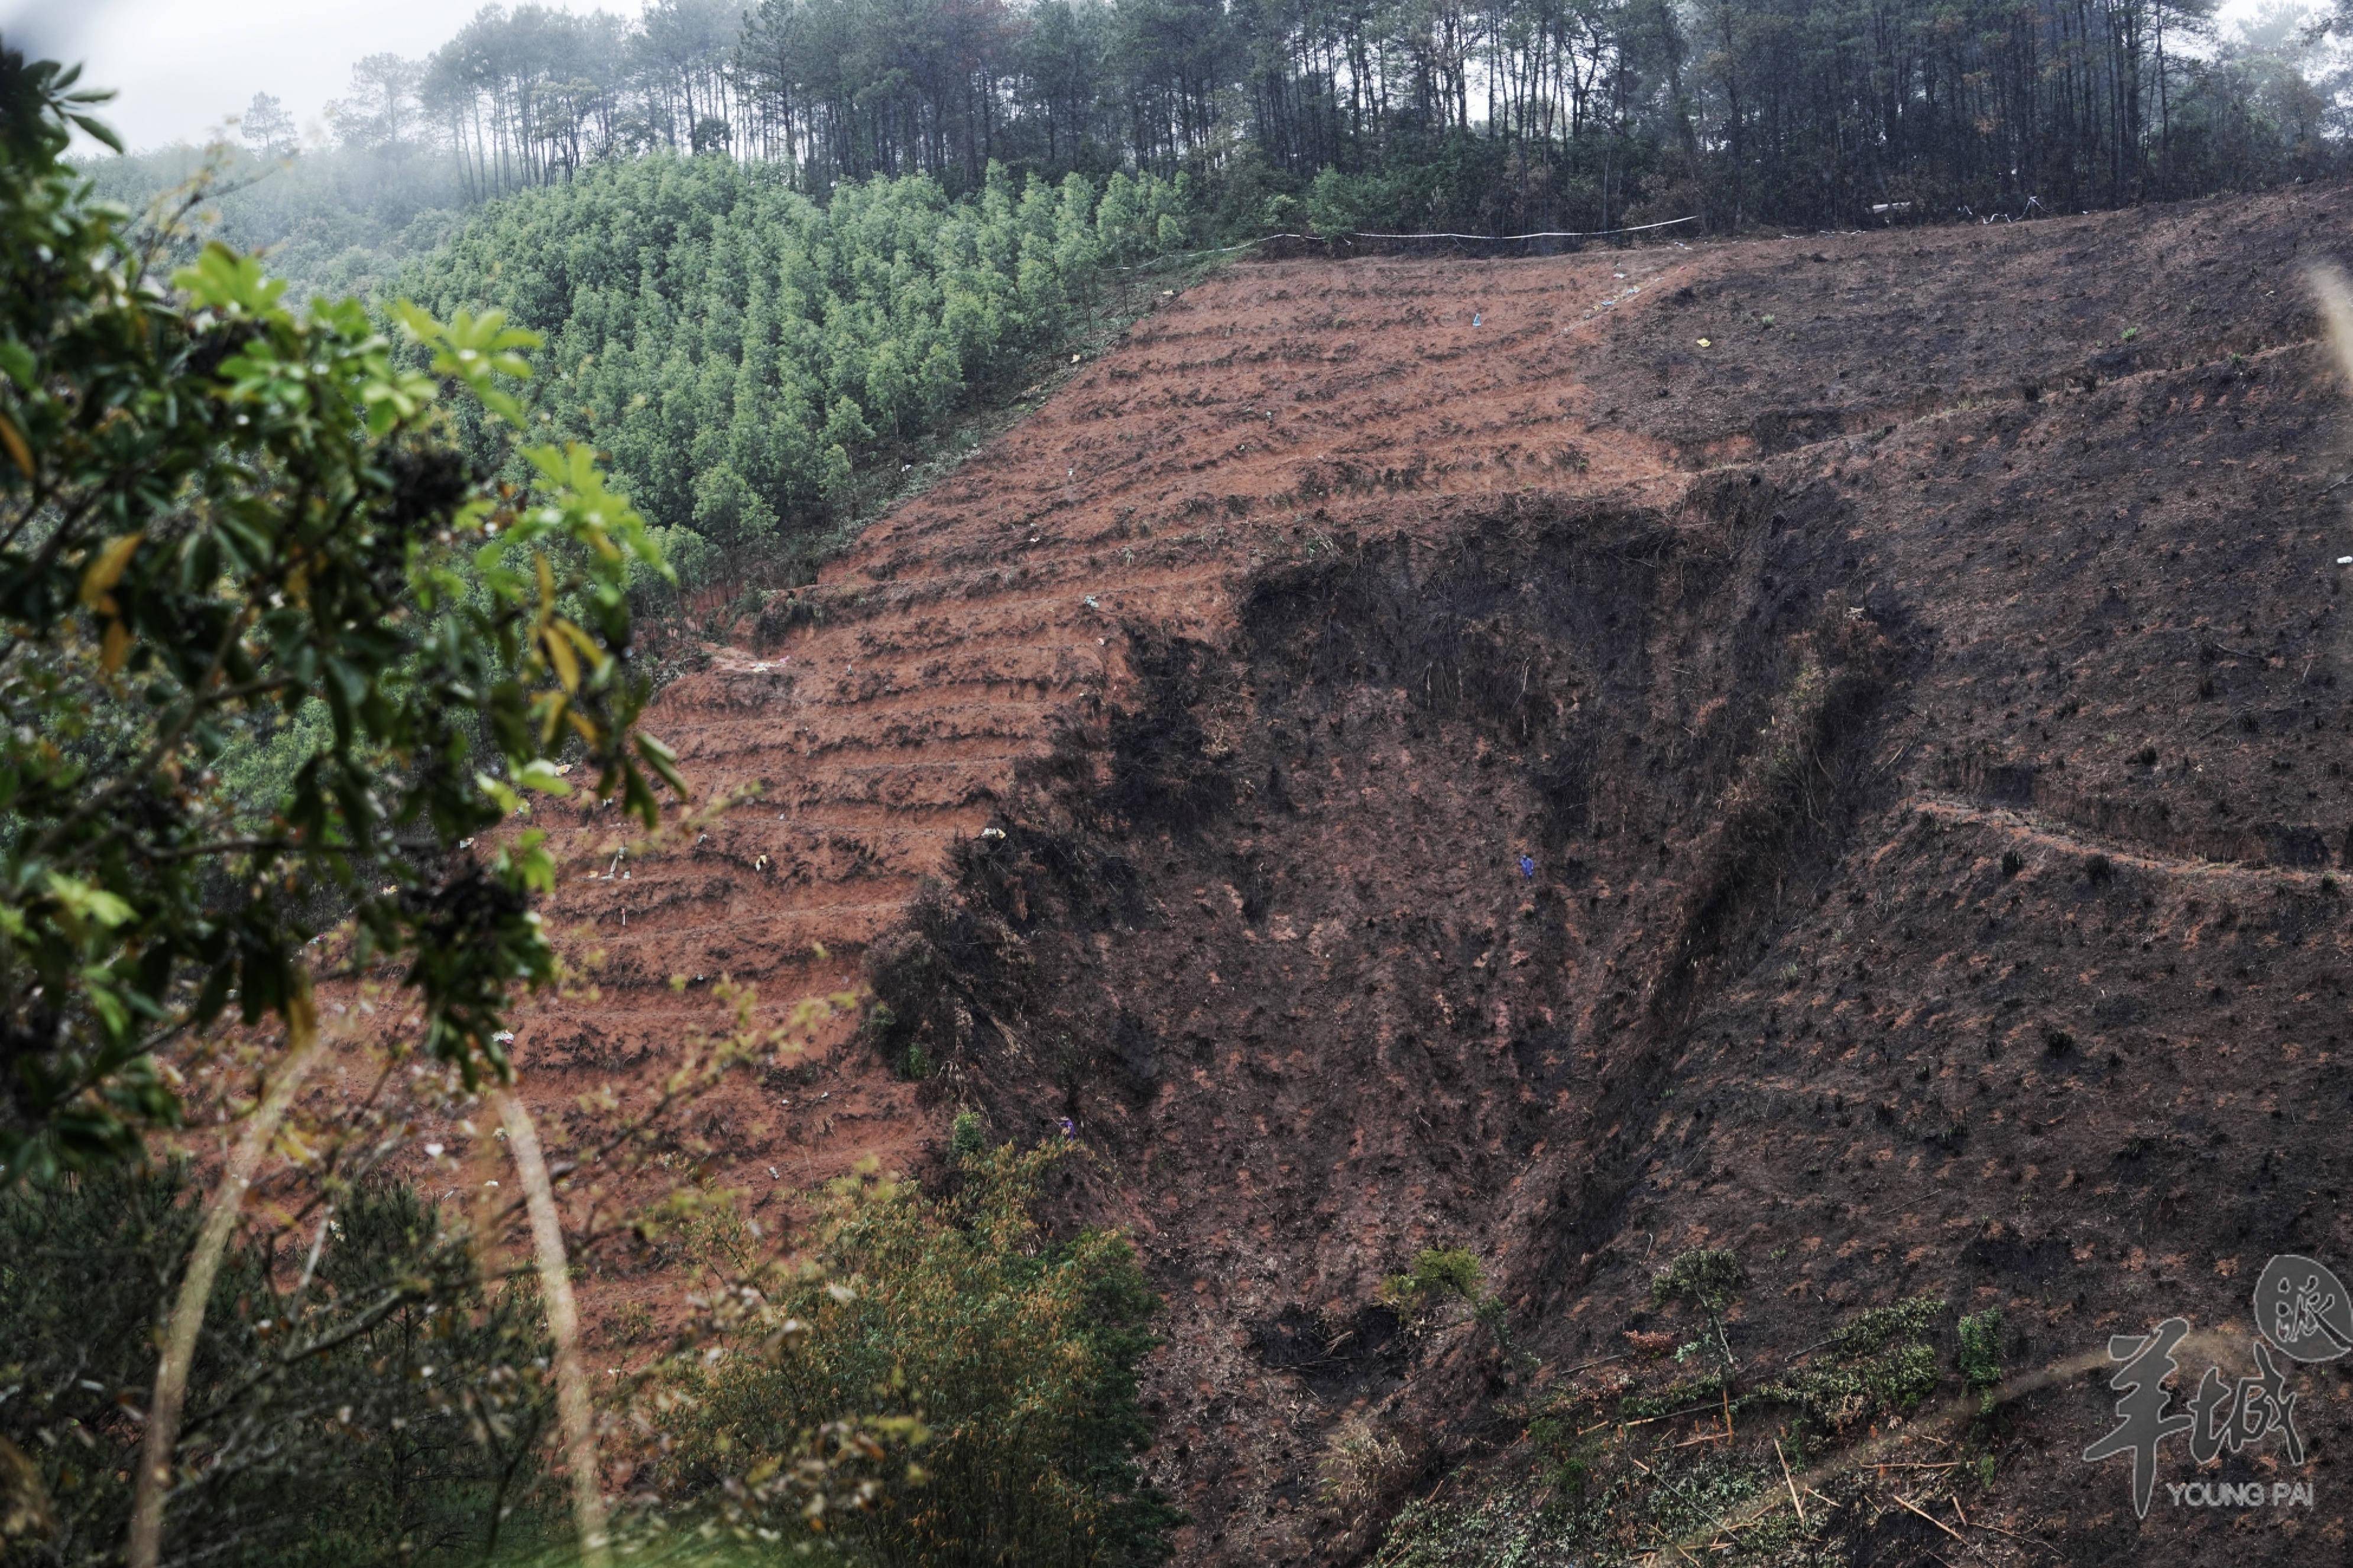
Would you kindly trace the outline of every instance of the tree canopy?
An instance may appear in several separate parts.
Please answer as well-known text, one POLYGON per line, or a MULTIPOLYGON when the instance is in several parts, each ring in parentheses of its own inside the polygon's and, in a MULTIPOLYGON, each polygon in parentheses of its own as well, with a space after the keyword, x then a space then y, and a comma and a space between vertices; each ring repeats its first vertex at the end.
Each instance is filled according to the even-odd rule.
POLYGON ((522 791, 570 792, 569 771, 653 819, 652 773, 678 782, 659 742, 631 733, 650 682, 629 660, 628 573, 664 570, 649 531, 580 444, 530 445, 515 457, 524 481, 491 484, 454 438, 453 405, 512 429, 523 415, 512 390, 539 339, 492 311, 439 320, 410 305, 396 310, 406 350, 358 300, 316 301, 298 313, 258 261, 213 246, 166 283, 152 271, 162 241, 91 195, 63 157, 69 121, 94 126, 68 71, 0 53, 0 1163, 13 1178, 128 1152, 140 1127, 175 1113, 156 1049, 228 1015, 305 1035, 313 1026, 308 944, 339 917, 353 922, 342 962, 399 961, 423 1005, 427 1049, 473 1075, 506 1068, 500 1021, 510 985, 545 980, 554 962, 527 900, 551 868, 528 832, 476 851, 475 838, 523 809, 522 791))
MULTIPOLYGON (((659 149, 778 165, 799 193, 823 200, 839 182, 926 174, 954 196, 981 189, 992 163, 1021 174, 1187 173, 1229 230, 1285 218, 1325 170, 1350 183, 1348 211, 1379 226, 1599 228, 1646 216, 1703 216, 1717 228, 1756 223, 1845 226, 1878 216, 2073 210, 2308 177, 2342 164, 2347 61, 2318 30, 2326 13, 2288 4, 2224 25, 2212 0, 1429 0, 1381 7, 1329 0, 657 0, 638 18, 492 4, 425 59, 370 55, 328 117, 347 153, 370 158, 385 186, 406 189, 446 161, 450 188, 476 200, 659 149)), ((242 130, 259 147, 280 146, 275 107, 258 100, 242 130)))
POLYGON ((934 432, 973 388, 997 384, 1064 339, 1106 260, 1131 260, 1183 239, 1181 184, 1115 174, 1103 190, 1076 174, 1053 185, 992 171, 973 200, 954 202, 926 175, 845 184, 822 205, 794 190, 781 167, 663 155, 589 171, 569 184, 526 192, 486 209, 448 246, 409 266, 399 285, 438 311, 496 307, 546 331, 551 371, 538 405, 553 430, 603 449, 689 585, 741 566, 746 549, 788 556, 839 511, 863 458, 934 432))

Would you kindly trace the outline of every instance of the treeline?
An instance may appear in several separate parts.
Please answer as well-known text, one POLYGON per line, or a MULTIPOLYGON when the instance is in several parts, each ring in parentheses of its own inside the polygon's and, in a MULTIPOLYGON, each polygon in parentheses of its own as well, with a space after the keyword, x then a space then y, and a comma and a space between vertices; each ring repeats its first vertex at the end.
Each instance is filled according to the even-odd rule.
MULTIPOLYGON (((959 405, 1020 373, 1041 349, 1057 348, 1088 307, 1102 268, 1180 242, 1186 192, 1179 183, 1114 174, 1101 188, 1075 173, 1054 184, 991 172, 970 199, 952 202, 936 181, 921 175, 844 184, 822 205, 793 188, 786 166, 662 155, 586 169, 567 184, 525 191, 484 210, 447 246, 408 267, 393 290, 442 312, 499 306, 547 338, 537 408, 559 435, 599 447, 689 588, 741 567, 748 552, 787 562, 843 512, 862 471, 932 436, 959 405)), ((478 458, 500 455, 487 431, 478 458)))
POLYGON ((2296 8, 2274 6, 2259 23, 2222 37, 2208 0, 1705 0, 1695 19, 1704 132, 1714 133, 1719 166, 1708 183, 1715 215, 1778 221, 1852 222, 1884 204, 1908 200, 1933 214, 2074 210, 2314 177, 2342 168, 2346 120, 2335 99, 2348 82, 2342 57, 2323 49, 2296 8))
MULTIPOLYGON (((1186 173, 1227 233, 1310 216, 1413 226, 1590 228, 1696 211, 1715 226, 1851 223, 1873 215, 2073 209, 2315 175, 2340 164, 2347 70, 2311 16, 2284 8, 2226 33, 2210 0, 1438 0, 1380 7, 1345 0, 657 0, 638 20, 492 5, 425 61, 371 57, 330 116, 344 146, 377 153, 437 148, 478 198, 660 149, 780 165, 793 188, 821 199, 839 181, 925 174, 954 195, 979 188, 992 162, 1023 174, 1186 173)), ((258 100, 246 129, 259 146, 287 134, 282 113, 258 100)))

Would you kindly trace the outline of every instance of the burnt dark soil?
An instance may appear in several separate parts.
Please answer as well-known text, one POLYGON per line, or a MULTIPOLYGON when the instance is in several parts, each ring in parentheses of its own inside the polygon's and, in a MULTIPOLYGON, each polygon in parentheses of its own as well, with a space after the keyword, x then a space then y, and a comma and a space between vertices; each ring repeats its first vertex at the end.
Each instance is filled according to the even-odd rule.
MULTIPOLYGON (((1534 1412, 1580 1412, 1592 1484, 1705 1443, 1713 1464, 1772 1468, 1777 1435, 1829 1472, 1874 1434, 1935 1470, 1818 1479, 1806 1531, 1768 1550, 1860 1562, 2284 1562, 2343 1552, 2353 1401, 2341 1362, 2295 1373, 2306 1464, 2242 1458, 2207 1478, 2312 1481, 2310 1508, 2132 1510, 2124 1465, 2083 1463, 2114 1395, 2080 1370, 1959 1428, 1887 1411, 1827 1433, 1758 1394, 1719 1445, 1705 1413, 1609 1430, 1692 1370, 1650 1356, 1696 1321, 1649 1292, 1677 1253, 1729 1247, 1746 1271, 1725 1338, 1744 1369, 1801 1367, 1864 1308, 1942 1297, 1940 1393, 1957 1391, 1950 1317, 1998 1307, 2011 1373, 2063 1363, 2176 1313, 2243 1346, 2252 1279, 2278 1250, 2348 1266, 2346 994, 2353 787, 2341 617, 2348 416, 2302 285, 2306 265, 2345 251, 2353 198, 2336 189, 2044 222, 1484 262, 1287 262, 1236 268, 1169 302, 1029 420, 905 509, 666 697, 653 721, 713 786, 764 782, 767 795, 623 887, 573 875, 554 908, 610 953, 598 1007, 551 1008, 523 1041, 549 1105, 650 1060, 695 997, 662 978, 727 970, 781 999, 863 964, 888 1015, 819 1053, 795 1103, 724 1107, 721 1148, 763 1193, 780 1149, 806 1179, 869 1152, 922 1171, 959 1107, 1011 1138, 1081 1131, 1063 1218, 1130 1226, 1170 1305, 1146 1390, 1163 1426, 1151 1463, 1190 1511, 1182 1562, 1245 1564, 1362 1561, 1394 1510, 1568 1486, 1534 1412), (1504 1335, 1461 1312, 1402 1318, 1379 1285, 1429 1247, 1482 1258, 1504 1335), (1324 1502, 1318 1465, 1352 1414, 1398 1443, 1367 1510, 1324 1502)), ((608 871, 597 823, 581 823, 566 853, 608 871)), ((2197 1475, 2177 1442, 2162 1479, 2197 1475)))

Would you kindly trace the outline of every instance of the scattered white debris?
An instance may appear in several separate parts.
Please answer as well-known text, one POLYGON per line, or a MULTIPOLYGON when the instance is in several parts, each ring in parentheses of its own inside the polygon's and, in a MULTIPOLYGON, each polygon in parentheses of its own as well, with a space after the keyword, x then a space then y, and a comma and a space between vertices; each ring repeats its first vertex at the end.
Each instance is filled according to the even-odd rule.
POLYGON ((492 1035, 493 1042, 500 1045, 505 1045, 512 1044, 515 1038, 515 1033, 511 1030, 501 1030, 492 1035))
POLYGON ((1099 600, 1093 595, 1086 595, 1083 601, 1086 606, 1091 609, 1100 608, 1099 600))
POLYGON ((2340 566, 2353 565, 2353 555, 2338 556, 2336 563, 2340 566))
POLYGON ((992 826, 983 828, 981 836, 984 839, 996 840, 1003 840, 1007 836, 1001 828, 992 826))
POLYGON ((440 1142, 428 1142, 424 1147, 425 1152, 429 1158, 438 1159, 443 1154, 444 1147, 440 1142))

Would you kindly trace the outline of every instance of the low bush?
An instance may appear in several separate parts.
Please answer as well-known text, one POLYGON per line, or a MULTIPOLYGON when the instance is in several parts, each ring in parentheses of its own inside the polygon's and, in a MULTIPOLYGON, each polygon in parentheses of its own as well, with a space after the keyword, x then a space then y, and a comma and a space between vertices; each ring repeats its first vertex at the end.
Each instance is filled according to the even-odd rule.
POLYGON ((1923 1295, 1862 1312, 1832 1339, 1822 1362, 1788 1373, 1759 1392, 1796 1405, 1810 1419, 1830 1434, 1841 1434, 1867 1420, 1911 1410, 1933 1394, 1938 1379, 1938 1361, 1930 1335, 1947 1309, 1944 1300, 1923 1295))
POLYGON ((1475 1306, 1485 1298, 1485 1273, 1477 1255, 1465 1248, 1430 1248, 1418 1253, 1409 1271, 1385 1279, 1379 1292, 1382 1302, 1410 1320, 1424 1317, 1448 1300, 1457 1299, 1475 1306))
POLYGON ((1991 1308, 1959 1318, 1957 1326, 1959 1370, 1968 1389, 1982 1395, 1985 1408, 1991 1408, 1993 1389, 2002 1381, 2006 1372, 2000 1362, 2002 1315, 1999 1308, 1991 1308))
POLYGON ((1042 1175, 1067 1146, 1018 1152, 1010 1146, 964 1152, 953 1192, 935 1197, 909 1184, 849 1181, 834 1187, 796 1260, 769 1256, 749 1223, 721 1216, 706 1227, 702 1256, 725 1285, 713 1300, 735 1304, 703 1349, 675 1368, 662 1424, 669 1448, 662 1479, 675 1495, 714 1499, 723 1522, 755 1539, 824 1547, 844 1560, 942 1568, 1015 1563, 1050 1568, 1124 1568, 1165 1561, 1176 1513, 1145 1479, 1136 1461, 1150 1435, 1137 1395, 1136 1365, 1155 1342, 1146 1326, 1158 1306, 1125 1239, 1100 1231, 1050 1242, 1031 1216, 1042 1175), (860 1450, 871 1485, 842 1502, 821 1503, 791 1482, 796 1468, 846 1445, 860 1450))
MULTIPOLYGON (((314 1258, 307 1243, 290 1258, 261 1242, 233 1250, 220 1270, 198 1342, 167 1510, 166 1561, 290 1568, 477 1562, 520 1533, 507 1516, 535 1511, 553 1396, 536 1296, 480 1286, 470 1257, 407 1188, 387 1185, 353 1192, 334 1214, 314 1258)), ((58 1568, 120 1561, 144 1406, 155 1373, 157 1319, 173 1292, 201 1215, 180 1166, 100 1169, 50 1184, 0 1188, 0 1513, 15 1521, 0 1560, 58 1568)))

